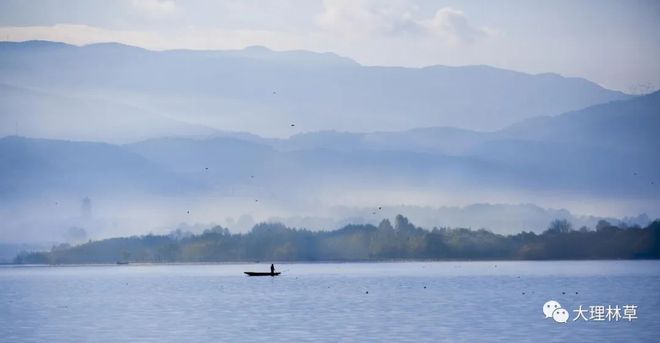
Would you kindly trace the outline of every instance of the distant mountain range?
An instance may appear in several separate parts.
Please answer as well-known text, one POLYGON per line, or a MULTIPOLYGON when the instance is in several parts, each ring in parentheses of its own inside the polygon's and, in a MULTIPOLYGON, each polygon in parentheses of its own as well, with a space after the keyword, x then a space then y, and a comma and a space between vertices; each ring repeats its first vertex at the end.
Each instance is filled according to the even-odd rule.
POLYGON ((277 52, 258 47, 235 51, 152 51, 116 44, 101 44, 79 47, 59 43, 34 41, 19 43, 0 42, 0 204, 0 217, 6 218, 0 231, 0 242, 55 242, 67 232, 84 232, 93 237, 161 230, 185 224, 232 223, 244 231, 257 221, 270 219, 315 229, 333 229, 349 223, 377 223, 381 218, 401 213, 426 226, 482 227, 505 233, 544 229, 551 218, 567 218, 576 226, 593 226, 599 220, 621 221, 606 213, 608 204, 634 216, 645 211, 650 215, 620 220, 643 225, 660 214, 660 139, 660 92, 634 97, 605 89, 589 81, 550 74, 531 75, 483 66, 410 68, 364 67, 344 57, 301 51, 277 52), (81 218, 78 202, 87 196, 96 204, 94 218, 81 218), (599 209, 600 216, 581 216, 572 206, 577 203, 599 209))
POLYGON ((592 194, 658 198, 656 179, 660 172, 660 142, 656 137, 660 129, 660 91, 646 96, 591 107, 557 116, 530 119, 501 130, 487 133, 447 128, 430 128, 398 132, 346 133, 331 131, 305 133, 286 139, 267 139, 252 135, 220 134, 204 139, 182 138, 159 138, 126 145, 118 145, 9 137, 0 139, 0 157, 2 161, 0 194, 7 196, 37 189, 44 191, 54 187, 92 191, 99 187, 114 190, 118 187, 139 188, 146 192, 178 189, 184 190, 244 183, 258 174, 260 182, 270 183, 276 189, 294 189, 296 185, 313 184, 323 178, 327 182, 350 178, 375 184, 398 180, 414 185, 442 185, 448 179, 479 187, 504 187, 547 188, 584 191, 592 194))
MULTIPOLYGON (((266 211, 257 217, 283 221, 288 225, 330 229, 349 223, 369 223, 396 213, 403 213, 428 227, 436 225, 483 227, 510 234, 525 229, 540 231, 552 217, 568 218, 577 226, 592 226, 600 219, 618 221, 613 218, 585 217, 531 205, 483 205, 475 207, 445 207, 431 198, 422 205, 415 201, 422 196, 458 197, 463 193, 487 192, 523 194, 514 197, 513 204, 531 202, 524 194, 564 194, 584 201, 607 200, 647 204, 648 209, 659 203, 660 147, 656 135, 660 130, 660 91, 649 95, 591 107, 555 116, 529 119, 501 130, 485 133, 453 128, 428 128, 397 132, 345 133, 333 131, 311 132, 284 139, 263 138, 252 134, 219 133, 207 138, 176 137, 152 139, 124 145, 11 137, 0 138, 0 197, 10 214, 12 206, 55 195, 79 199, 89 195, 94 199, 131 199, 136 194, 176 200, 179 213, 185 215, 187 208, 213 205, 217 199, 228 199, 228 203, 248 204, 243 213, 266 211), (382 203, 382 212, 374 208, 382 203)), ((219 223, 231 215, 218 205, 206 217, 219 223)), ((629 218, 628 222, 643 225, 658 214, 651 211, 651 217, 629 218)), ((244 220, 246 230, 254 222, 244 220)), ((473 202, 486 202, 473 195, 473 202)))
POLYGON ((267 136, 287 136, 302 132, 333 130, 354 132, 399 131, 422 127, 452 127, 476 130, 497 130, 527 118, 557 114, 611 101, 629 99, 629 95, 605 89, 584 79, 563 77, 555 74, 532 75, 485 66, 407 68, 362 66, 349 59, 328 53, 322 54, 303 51, 276 52, 258 46, 236 51, 196 51, 180 50, 156 52, 114 43, 89 45, 81 47, 47 41, 30 41, 19 43, 0 41, 0 135, 16 134, 33 137, 100 141, 123 143, 164 136, 205 136, 218 131, 244 131, 267 136), (62 125, 68 121, 77 125, 62 125))
POLYGON ((127 149, 177 172, 201 171, 208 168, 225 176, 241 178, 258 171, 262 179, 277 178, 282 182, 315 183, 322 176, 326 181, 356 177, 362 182, 377 184, 394 180, 405 180, 406 184, 437 185, 459 182, 471 186, 579 191, 601 196, 658 198, 656 179, 660 172, 660 140, 655 138, 660 129, 660 91, 640 98, 599 105, 557 116, 530 119, 498 131, 485 133, 449 128, 431 128, 397 132, 347 133, 332 131, 305 133, 286 139, 264 139, 252 136, 240 137, 222 135, 212 139, 161 138, 128 145, 127 149))
POLYGON ((137 189, 147 192, 174 192, 181 189, 194 189, 194 184, 141 156, 128 152, 121 147, 103 143, 75 142, 23 138, 17 137, 7 137, 0 139, 0 174, 2 178, 0 185, 0 198, 57 192, 80 194, 87 193, 112 193, 133 189, 137 189))

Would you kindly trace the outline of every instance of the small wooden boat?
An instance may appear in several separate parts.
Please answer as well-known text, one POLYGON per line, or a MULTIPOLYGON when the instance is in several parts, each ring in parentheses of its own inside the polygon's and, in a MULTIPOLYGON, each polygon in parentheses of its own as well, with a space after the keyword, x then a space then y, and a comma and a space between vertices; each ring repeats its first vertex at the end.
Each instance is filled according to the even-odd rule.
POLYGON ((280 272, 276 272, 272 273, 268 272, 244 272, 246 275, 251 276, 276 276, 280 275, 280 272))

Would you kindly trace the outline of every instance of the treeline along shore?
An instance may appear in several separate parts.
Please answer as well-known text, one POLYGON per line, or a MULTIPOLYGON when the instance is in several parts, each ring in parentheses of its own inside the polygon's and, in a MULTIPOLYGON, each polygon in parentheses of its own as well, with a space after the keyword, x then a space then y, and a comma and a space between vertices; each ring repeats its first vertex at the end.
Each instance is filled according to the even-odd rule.
POLYGON ((462 228, 435 228, 428 230, 414 226, 406 217, 398 215, 393 224, 388 220, 384 220, 378 225, 349 225, 335 231, 312 231, 287 227, 278 223, 264 223, 254 226, 250 232, 231 234, 228 229, 217 226, 198 234, 176 231, 168 235, 149 235, 99 240, 73 246, 66 244, 55 246, 49 251, 39 252, 21 252, 13 261, 17 264, 80 264, 128 262, 147 263, 198 262, 280 261, 354 261, 387 260, 441 260, 446 259, 487 260, 492 259, 515 260, 606 259, 660 259, 660 220, 656 220, 645 227, 615 225, 602 221, 594 228, 573 228, 566 220, 554 220, 542 234, 524 231, 514 235, 501 235, 483 229, 473 230, 462 228))

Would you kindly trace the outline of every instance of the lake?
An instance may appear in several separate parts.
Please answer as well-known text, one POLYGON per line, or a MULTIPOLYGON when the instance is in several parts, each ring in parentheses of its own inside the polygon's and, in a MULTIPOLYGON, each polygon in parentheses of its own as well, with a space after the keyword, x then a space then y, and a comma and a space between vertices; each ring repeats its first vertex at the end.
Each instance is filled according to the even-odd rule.
POLYGON ((246 277, 242 271, 268 271, 269 264, 130 265, 86 266, 0 266, 0 340, 12 342, 29 341, 67 342, 78 341, 197 341, 328 341, 423 341, 535 341, 539 343, 559 341, 656 341, 660 332, 660 261, 448 262, 347 263, 300 263, 275 265, 283 274, 278 277, 246 277), (602 320, 599 308, 595 307, 592 320, 588 306, 609 306, 636 305, 635 313, 628 307, 628 319, 611 316, 602 320), (571 316, 565 324, 544 316, 543 305, 550 300, 556 300, 571 316), (586 310, 585 317, 574 321, 580 305, 586 310))

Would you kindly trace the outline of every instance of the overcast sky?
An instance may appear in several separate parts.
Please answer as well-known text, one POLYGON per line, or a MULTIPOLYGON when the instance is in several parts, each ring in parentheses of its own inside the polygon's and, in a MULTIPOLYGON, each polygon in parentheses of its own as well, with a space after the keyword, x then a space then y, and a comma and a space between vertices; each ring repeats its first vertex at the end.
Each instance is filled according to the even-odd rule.
POLYGON ((532 73, 555 72, 563 75, 584 77, 609 88, 636 93, 660 88, 660 1, 616 1, 602 0, 580 1, 437 1, 289 0, 267 1, 245 0, 220 1, 204 0, 119 0, 115 1, 95 0, 0 0, 0 39, 15 41, 42 39, 79 44, 113 41, 155 49, 187 48, 192 49, 237 49, 253 45, 262 45, 276 50, 303 49, 322 52, 331 51, 368 65, 422 66, 435 64, 454 65, 484 64, 532 73))

